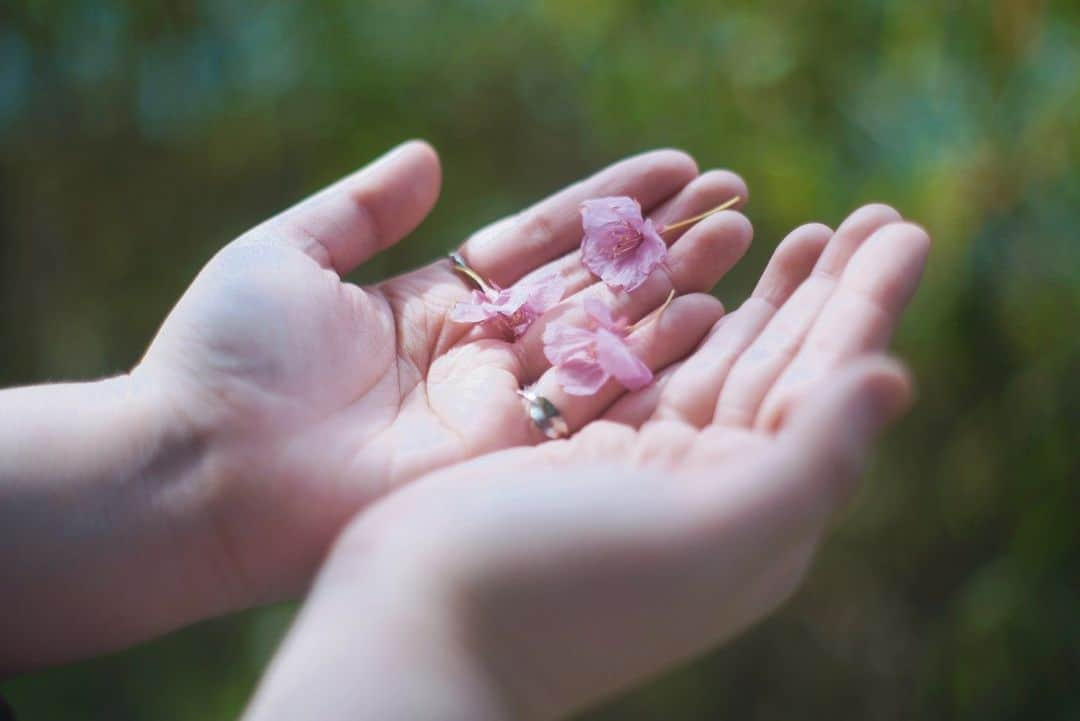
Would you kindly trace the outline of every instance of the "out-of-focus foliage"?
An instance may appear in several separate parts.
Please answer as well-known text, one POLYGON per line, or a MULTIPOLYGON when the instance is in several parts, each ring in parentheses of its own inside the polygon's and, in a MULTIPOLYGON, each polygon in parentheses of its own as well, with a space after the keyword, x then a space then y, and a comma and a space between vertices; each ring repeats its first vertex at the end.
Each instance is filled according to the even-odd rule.
MULTIPOLYGON (((897 351, 913 365, 922 400, 878 454, 863 494, 826 547, 805 588, 775 617, 713 654, 587 715, 589 719, 1080 718, 1080 569, 1078 427, 1080 413, 1080 4, 1017 0, 888 3, 883 1, 472 0, 456 2, 309 0, 305 2, 29 0, 0 8, 0 385, 117 373, 135 363, 164 314, 213 251, 240 231, 409 136, 427 137, 442 151, 445 193, 431 219, 410 239, 371 264, 361 279, 392 273, 432 258, 480 225, 625 154, 664 144, 686 148, 705 166, 734 167, 750 181, 756 242, 745 262, 717 291, 735 306, 779 238, 798 222, 834 222, 860 203, 885 199, 930 229, 936 241, 924 285, 898 333, 897 351)), ((211 622, 125 653, 15 680, 4 691, 26 719, 210 719, 236 716, 291 615, 288 607, 211 622)))

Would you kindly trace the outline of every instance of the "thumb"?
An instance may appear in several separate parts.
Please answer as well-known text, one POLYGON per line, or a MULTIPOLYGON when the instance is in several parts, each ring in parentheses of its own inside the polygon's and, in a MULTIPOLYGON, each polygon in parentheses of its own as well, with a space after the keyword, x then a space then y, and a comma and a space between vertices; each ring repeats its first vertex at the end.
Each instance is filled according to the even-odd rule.
POLYGON ((911 403, 912 385, 908 371, 897 361, 881 354, 854 359, 839 370, 833 383, 806 398, 794 412, 780 432, 780 445, 805 468, 807 479, 817 487, 812 490, 827 504, 827 513, 832 514, 845 505, 854 493, 864 461, 873 443, 886 426, 901 415, 911 403))
POLYGON ((251 232, 257 239, 296 246, 311 256, 322 265, 341 274, 347 273, 377 253, 393 245, 418 226, 434 205, 440 191, 441 171, 438 156, 433 148, 425 142, 413 140, 398 146, 364 167, 273 218, 251 232))

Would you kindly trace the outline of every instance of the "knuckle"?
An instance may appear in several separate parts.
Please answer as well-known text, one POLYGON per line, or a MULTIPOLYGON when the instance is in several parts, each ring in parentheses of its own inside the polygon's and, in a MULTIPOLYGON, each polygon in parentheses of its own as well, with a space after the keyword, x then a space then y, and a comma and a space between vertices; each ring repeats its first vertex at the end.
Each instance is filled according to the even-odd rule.
POLYGON ((525 243, 534 247, 542 246, 550 242, 556 235, 556 229, 551 218, 541 212, 527 211, 517 219, 516 224, 518 233, 525 243))

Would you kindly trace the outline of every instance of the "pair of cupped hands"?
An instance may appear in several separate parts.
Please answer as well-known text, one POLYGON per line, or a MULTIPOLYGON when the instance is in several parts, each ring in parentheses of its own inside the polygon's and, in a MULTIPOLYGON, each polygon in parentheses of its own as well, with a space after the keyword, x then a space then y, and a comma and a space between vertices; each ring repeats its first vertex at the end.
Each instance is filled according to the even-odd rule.
POLYGON ((566 296, 517 339, 447 320, 452 306, 470 297, 471 285, 444 259, 374 285, 358 286, 341 277, 404 238, 424 219, 440 193, 440 166, 432 147, 412 141, 239 237, 211 259, 167 319, 123 392, 155 398, 145 415, 163 451, 146 464, 142 503, 164 509, 177 543, 190 546, 182 592, 210 599, 191 604, 181 599, 103 644, 123 645, 208 615, 306 594, 305 604, 249 709, 250 718, 548 718, 560 716, 718 644, 775 608, 801 579, 830 520, 851 495, 866 453, 880 430, 908 406, 911 386, 901 365, 881 354, 922 272, 929 244, 926 232, 883 204, 860 207, 835 229, 814 222, 795 229, 777 245, 751 296, 729 313, 708 291, 739 261, 751 242, 751 223, 733 208, 669 236, 667 262, 631 293, 612 293, 580 263, 581 202, 603 196, 632 196, 659 226, 692 216, 749 191, 737 174, 700 170, 684 152, 662 150, 630 157, 472 235, 459 250, 471 267, 498 287, 558 272, 567 284, 566 296), (654 383, 632 393, 612 380, 593 396, 565 394, 543 352, 542 333, 548 321, 584 322, 583 298, 596 296, 631 324, 655 312, 673 291, 674 301, 628 336, 629 347, 656 373, 654 383), (562 412, 573 436, 548 442, 526 414, 517 390, 531 385, 562 412))

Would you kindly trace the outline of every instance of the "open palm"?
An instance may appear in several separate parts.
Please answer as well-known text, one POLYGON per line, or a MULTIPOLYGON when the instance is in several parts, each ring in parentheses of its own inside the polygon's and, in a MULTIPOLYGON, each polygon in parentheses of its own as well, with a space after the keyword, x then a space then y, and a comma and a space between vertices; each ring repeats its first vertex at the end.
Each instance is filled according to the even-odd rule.
MULTIPOLYGON (((649 395, 676 384, 680 372, 665 371, 655 388, 625 397, 615 383, 590 398, 566 396, 555 382, 541 350, 540 335, 546 319, 578 315, 582 294, 603 293, 575 256, 581 232, 576 206, 588 197, 631 194, 661 224, 692 215, 747 190, 736 176, 723 172, 698 173, 693 161, 679 152, 661 151, 629 159, 473 236, 461 250, 472 265, 493 282, 506 286, 531 273, 561 272, 569 286, 567 298, 517 342, 445 320, 450 306, 468 296, 469 287, 444 260, 374 286, 362 287, 340 280, 342 275, 402 238, 422 220, 439 195, 438 159, 427 145, 412 142, 232 242, 208 264, 166 322, 134 375, 165 379, 179 413, 208 440, 212 492, 224 497, 218 527, 238 579, 259 600, 294 594, 305 583, 342 524, 359 509, 424 473, 494 450, 543 440, 524 415, 515 390, 531 382, 560 408, 574 431, 601 417, 663 412, 672 404, 649 395)), ((605 296, 617 313, 637 321, 662 303, 672 288, 681 295, 655 323, 646 323, 631 337, 631 344, 654 370, 669 368, 689 354, 723 314, 719 302, 704 294, 742 255, 751 239, 749 223, 732 210, 712 217, 674 238, 667 267, 631 295, 605 296)))
POLYGON ((840 366, 831 382, 799 401, 777 431, 737 431, 711 422, 701 428, 679 420, 652 421, 638 429, 598 420, 569 440, 501 451, 429 475, 358 515, 342 535, 245 718, 265 720, 311 715, 321 718, 562 718, 586 705, 720 643, 772 611, 802 579, 828 521, 848 495, 864 455, 882 427, 902 410, 909 394, 906 377, 897 364, 881 357, 863 357, 840 366))
POLYGON ((499 451, 429 474, 358 515, 344 532, 254 702, 249 719, 291 718, 306 713, 328 718, 557 718, 718 644, 767 614, 791 592, 805 573, 829 520, 851 495, 863 460, 879 431, 905 407, 911 390, 903 368, 879 354, 920 276, 928 247, 927 234, 885 206, 867 206, 854 213, 835 233, 820 224, 800 227, 779 245, 751 299, 716 325, 692 355, 661 370, 654 385, 622 396, 571 439, 499 451))

